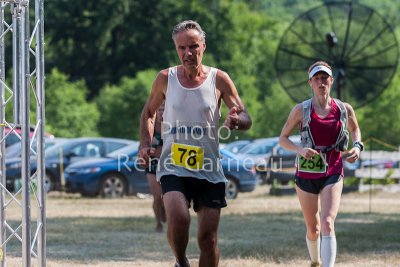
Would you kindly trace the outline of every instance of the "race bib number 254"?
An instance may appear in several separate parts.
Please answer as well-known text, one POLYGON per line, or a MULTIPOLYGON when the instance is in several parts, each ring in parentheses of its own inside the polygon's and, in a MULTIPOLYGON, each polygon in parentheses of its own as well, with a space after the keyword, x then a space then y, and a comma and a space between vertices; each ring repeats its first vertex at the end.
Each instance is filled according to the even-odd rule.
POLYGON ((199 170, 203 168, 204 156, 204 150, 202 147, 187 145, 176 143, 172 143, 171 151, 172 153, 172 161, 174 165, 181 166, 190 169, 195 170, 199 170))
MULTIPOLYGON (((320 154, 313 156, 313 159, 309 160, 301 156, 298 157, 298 170, 302 172, 317 173, 325 173, 326 171, 326 165, 325 161, 320 154)), ((325 156, 324 153, 323 156, 325 156)))

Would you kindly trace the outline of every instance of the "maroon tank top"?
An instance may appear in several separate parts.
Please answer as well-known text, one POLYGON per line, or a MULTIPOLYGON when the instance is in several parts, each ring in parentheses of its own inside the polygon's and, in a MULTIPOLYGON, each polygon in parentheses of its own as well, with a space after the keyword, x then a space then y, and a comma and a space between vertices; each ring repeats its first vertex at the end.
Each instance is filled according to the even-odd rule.
MULTIPOLYGON (((316 113, 313 107, 311 109, 311 116, 310 127, 312 136, 316 147, 329 146, 335 143, 337 139, 340 132, 341 126, 340 117, 341 113, 339 108, 334 100, 332 98, 331 103, 332 107, 330 112, 325 118, 320 118, 316 113)), ((326 153, 326 161, 328 165, 325 173, 319 173, 299 172, 298 165, 296 169, 296 175, 302 178, 311 179, 316 179, 330 176, 334 174, 341 174, 343 177, 343 165, 341 152, 334 149, 326 153)))

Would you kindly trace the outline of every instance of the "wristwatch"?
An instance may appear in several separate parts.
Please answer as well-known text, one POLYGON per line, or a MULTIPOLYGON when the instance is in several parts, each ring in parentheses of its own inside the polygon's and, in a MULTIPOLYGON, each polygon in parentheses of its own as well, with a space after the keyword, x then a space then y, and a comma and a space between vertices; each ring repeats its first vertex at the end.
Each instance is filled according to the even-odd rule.
POLYGON ((360 141, 356 141, 353 143, 353 147, 358 147, 360 150, 361 151, 365 150, 364 149, 364 144, 360 141))

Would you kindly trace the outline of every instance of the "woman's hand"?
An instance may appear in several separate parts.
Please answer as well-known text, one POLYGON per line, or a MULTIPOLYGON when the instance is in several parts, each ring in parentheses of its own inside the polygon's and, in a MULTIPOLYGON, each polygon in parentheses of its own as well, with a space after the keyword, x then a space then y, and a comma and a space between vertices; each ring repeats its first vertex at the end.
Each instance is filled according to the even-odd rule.
POLYGON ((348 163, 353 163, 359 159, 360 157, 360 152, 361 154, 360 148, 359 148, 355 146, 356 147, 351 148, 347 153, 348 157, 347 155, 346 161, 350 162, 348 163))
POLYGON ((320 154, 315 150, 310 148, 301 148, 301 150, 299 152, 300 155, 309 160, 312 160, 313 156, 318 155, 316 154, 320 154))

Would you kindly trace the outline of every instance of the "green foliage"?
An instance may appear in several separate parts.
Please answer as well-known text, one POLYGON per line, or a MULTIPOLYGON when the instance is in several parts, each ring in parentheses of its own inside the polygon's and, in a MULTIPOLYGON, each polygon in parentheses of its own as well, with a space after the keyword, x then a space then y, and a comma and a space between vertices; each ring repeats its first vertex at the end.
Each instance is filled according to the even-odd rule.
POLYGON ((50 47, 47 54, 47 65, 51 67, 56 66, 62 71, 70 74, 72 79, 80 79, 84 77, 90 89, 92 98, 104 84, 117 82, 124 76, 128 76, 137 71, 154 65, 159 66, 161 62, 165 62, 165 54, 158 52, 164 50, 165 41, 159 38, 167 34, 158 35, 153 28, 154 11, 158 9, 155 0, 144 1, 120 0, 87 0, 82 4, 78 4, 74 1, 47 1, 46 12, 46 24, 52 26, 47 28, 47 42, 50 47))
MULTIPOLYGON (((390 178, 390 177, 385 177, 387 178, 379 179, 371 178, 366 178, 363 180, 363 184, 382 185, 390 185, 395 184, 397 183, 397 179, 390 178)), ((390 174, 388 175, 390 176, 390 174)))
POLYGON ((99 131, 102 136, 118 137, 139 140, 139 135, 140 115, 149 94, 152 83, 158 73, 152 69, 147 71, 139 72, 134 79, 125 77, 121 81, 118 85, 109 85, 103 88, 96 102, 102 115, 99 122, 99 131))
POLYGON ((170 61, 176 62, 175 50, 171 38, 172 27, 179 21, 183 19, 194 18, 203 20, 203 16, 211 16, 206 6, 198 1, 149 0, 145 1, 133 0, 85 0, 83 4, 78 4, 74 1, 46 1, 46 24, 52 26, 46 28, 46 41, 49 46, 46 63, 49 68, 57 66, 60 70, 69 74, 73 80, 84 78, 90 89, 90 97, 94 97, 105 84, 115 84, 124 76, 132 76, 138 71, 150 68, 160 69, 166 67, 170 61))
POLYGON ((358 186, 360 183, 360 178, 354 177, 344 177, 346 178, 342 181, 344 181, 344 185, 345 187, 352 186, 358 186))
POLYGON ((381 96, 371 103, 360 110, 356 112, 359 120, 361 130, 365 140, 369 137, 374 137, 378 139, 394 146, 398 146, 400 143, 400 102, 397 100, 400 99, 400 90, 398 89, 400 85, 400 78, 399 80, 400 69, 395 76, 389 88, 384 91, 381 96))
POLYGON ((96 128, 100 115, 95 104, 86 102, 86 99, 88 91, 84 81, 83 80, 72 82, 68 82, 68 76, 60 72, 56 69, 53 69, 47 77, 45 86, 46 90, 45 100, 46 102, 46 130, 58 137, 69 137, 90 136, 94 136, 98 135, 96 128))
POLYGON ((276 84, 274 84, 271 89, 272 89, 271 93, 267 95, 259 111, 255 115, 254 119, 257 123, 254 126, 254 131, 260 134, 264 137, 270 137, 279 135, 284 124, 290 112, 294 105, 294 103, 282 89, 276 84))
MULTIPOLYGON (((207 48, 204 59, 204 64, 217 67, 227 72, 234 82, 253 120, 252 130, 237 133, 236 138, 252 138, 274 136, 278 135, 294 103, 278 83, 274 67, 276 51, 281 38, 287 28, 300 14, 323 4, 326 0, 202 0, 177 1, 173 0, 87 0, 78 5, 74 1, 61 0, 57 1, 45 1, 46 47, 46 70, 51 70, 55 67, 69 76, 63 76, 60 72, 50 73, 46 82, 54 75, 58 76, 56 82, 64 85, 58 88, 82 88, 82 92, 74 96, 80 99, 77 103, 70 103, 68 113, 62 103, 69 97, 56 94, 46 85, 47 130, 59 135, 70 136, 93 133, 103 135, 138 139, 139 133, 139 117, 155 74, 154 69, 159 70, 179 63, 171 37, 172 27, 178 22, 185 19, 193 19, 200 22, 207 34, 207 48), (78 122, 70 122, 73 117, 84 116, 91 124, 84 123, 81 130, 78 122), (86 98, 95 99, 101 114, 100 118, 95 106, 86 102, 86 98)), ((371 104, 356 111, 364 138, 373 136, 391 144, 400 144, 400 104, 393 100, 399 98, 399 80, 396 75, 389 88, 371 104)), ((394 27, 396 27, 400 19, 397 11, 400 7, 398 1, 355 0, 355 2, 373 8, 394 27)), ((222 115, 224 120, 227 110, 223 104, 222 115)), ((8 118, 12 112, 9 104, 6 113, 8 118)), ((395 28, 395 34, 399 35, 399 29, 395 28)), ((30 120, 34 122, 34 112, 30 120)))
MULTIPOLYGON (((261 12, 250 10, 244 2, 239 1, 232 3, 229 1, 221 1, 218 10, 218 16, 215 25, 208 27, 211 35, 208 41, 208 53, 212 53, 219 67, 224 70, 231 76, 246 107, 249 113, 253 118, 262 109, 262 101, 271 90, 271 85, 275 79, 271 59, 274 53, 272 48, 277 42, 271 42, 271 37, 276 35, 276 22, 261 12)), ((254 137, 258 137, 262 134, 253 128, 247 132, 239 132, 236 137, 243 138, 254 137)), ((223 108, 223 116, 228 111, 223 108)))
POLYGON ((357 2, 362 5, 372 8, 390 24, 394 27, 400 23, 400 18, 398 10, 400 10, 400 2, 398 1, 386 1, 364 0, 358 0, 357 2))

